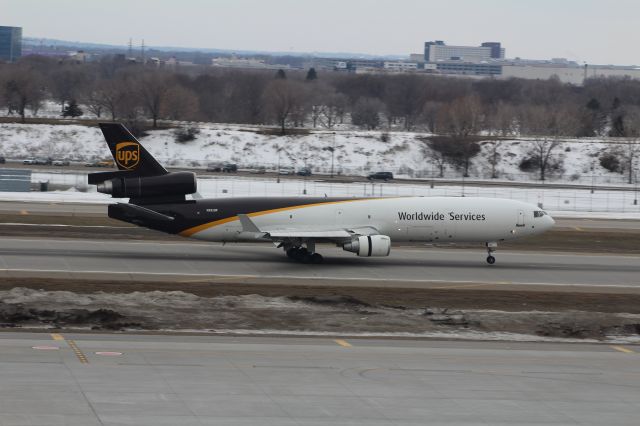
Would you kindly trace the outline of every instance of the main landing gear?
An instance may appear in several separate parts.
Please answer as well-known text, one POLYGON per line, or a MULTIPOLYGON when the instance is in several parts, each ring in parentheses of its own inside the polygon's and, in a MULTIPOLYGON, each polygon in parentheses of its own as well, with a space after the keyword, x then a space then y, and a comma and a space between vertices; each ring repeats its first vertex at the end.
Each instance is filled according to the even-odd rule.
POLYGON ((286 249, 286 253, 289 258, 293 259, 302 263, 309 264, 319 264, 323 262, 323 257, 319 253, 311 252, 307 248, 301 247, 293 247, 286 249))
POLYGON ((486 244, 488 256, 486 260, 489 265, 493 265, 496 262, 496 258, 492 255, 497 249, 497 243, 495 242, 487 242, 486 244))

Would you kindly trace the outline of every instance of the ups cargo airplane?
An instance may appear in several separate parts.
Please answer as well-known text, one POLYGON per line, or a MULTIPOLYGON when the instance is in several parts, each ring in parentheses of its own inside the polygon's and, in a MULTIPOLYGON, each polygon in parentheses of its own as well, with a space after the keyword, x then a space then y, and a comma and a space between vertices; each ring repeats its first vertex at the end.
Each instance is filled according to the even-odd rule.
POLYGON ((188 172, 167 172, 122 124, 109 123, 99 125, 119 170, 89 174, 89 183, 97 185, 97 190, 116 198, 130 198, 129 203, 119 203, 108 205, 108 217, 164 232, 214 242, 264 241, 273 243, 284 250, 288 257, 306 263, 321 263, 323 258, 316 250, 316 243, 330 243, 363 257, 390 255, 392 242, 457 243, 483 243, 488 251, 487 263, 495 264, 493 253, 499 242, 543 233, 554 225, 554 220, 545 212, 535 206, 514 200, 482 198, 426 197, 356 198, 267 197, 187 199, 186 195, 198 193, 195 173, 188 172))

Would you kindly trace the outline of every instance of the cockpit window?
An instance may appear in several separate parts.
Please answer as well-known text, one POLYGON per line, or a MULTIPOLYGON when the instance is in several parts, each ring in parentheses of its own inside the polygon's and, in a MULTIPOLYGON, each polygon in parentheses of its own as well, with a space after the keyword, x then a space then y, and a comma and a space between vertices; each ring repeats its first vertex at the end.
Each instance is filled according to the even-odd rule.
POLYGON ((534 213, 534 218, 539 218, 544 216, 548 214, 544 211, 540 210, 532 212, 534 213))

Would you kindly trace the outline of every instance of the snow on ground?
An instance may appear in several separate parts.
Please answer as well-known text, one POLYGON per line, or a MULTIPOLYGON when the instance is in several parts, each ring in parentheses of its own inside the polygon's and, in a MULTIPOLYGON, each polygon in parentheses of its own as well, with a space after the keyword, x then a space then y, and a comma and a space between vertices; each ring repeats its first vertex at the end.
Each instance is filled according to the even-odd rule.
MULTIPOLYGON (((205 167, 208 162, 227 161, 237 163, 242 169, 260 166, 276 169, 278 164, 298 168, 308 165, 317 173, 330 173, 332 160, 331 149, 335 148, 334 163, 335 171, 346 174, 363 175, 371 171, 391 171, 399 175, 419 178, 437 176, 438 168, 432 160, 431 152, 421 139, 427 134, 390 131, 388 141, 383 141, 382 132, 348 131, 313 131, 307 136, 279 136, 264 134, 263 129, 257 127, 217 124, 193 124, 201 130, 195 141, 177 144, 173 130, 150 131, 148 136, 141 138, 143 145, 162 162, 169 166, 205 167)), ((54 125, 6 123, 0 125, 0 155, 13 159, 41 156, 82 161, 111 157, 98 128, 76 125, 54 125)), ((571 139, 563 142, 557 154, 564 158, 564 174, 548 179, 587 184, 626 184, 626 177, 606 170, 599 165, 598 156, 611 146, 606 141, 595 139, 571 139)), ((502 142, 500 147, 501 161, 498 168, 501 179, 523 181, 536 181, 536 173, 527 174, 519 170, 518 165, 531 146, 531 140, 521 138, 502 142)), ((481 152, 473 161, 470 173, 473 178, 490 178, 490 168, 488 160, 490 146, 484 142, 481 152)), ((445 177, 460 178, 460 172, 448 166, 445 177)))
MULTIPOLYGON (((198 190, 203 197, 214 198, 253 196, 311 196, 330 197, 334 196, 347 197, 370 196, 453 196, 503 198, 519 200, 540 206, 555 216, 578 216, 636 219, 640 219, 640 205, 634 205, 636 194, 632 191, 596 190, 592 195, 591 190, 546 188, 533 188, 461 186, 453 186, 435 185, 433 189, 428 185, 389 183, 365 183, 361 182, 345 183, 326 182, 321 180, 283 179, 278 183, 275 178, 211 177, 198 178, 198 190)), ((68 173, 35 173, 32 177, 34 182, 46 180, 52 183, 77 185, 82 188, 86 188, 87 192, 67 191, 56 192, 0 193, 0 200, 17 200, 51 202, 84 203, 107 203, 127 200, 115 200, 106 195, 95 192, 95 187, 86 187, 86 175, 68 173)))

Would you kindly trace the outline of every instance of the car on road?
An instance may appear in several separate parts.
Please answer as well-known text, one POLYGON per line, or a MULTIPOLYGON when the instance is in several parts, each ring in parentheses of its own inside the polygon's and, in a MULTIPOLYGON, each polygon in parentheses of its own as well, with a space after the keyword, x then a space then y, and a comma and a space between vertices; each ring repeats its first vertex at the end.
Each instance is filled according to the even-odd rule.
POLYGON ((6 162, 6 160, 4 156, 0 156, 0 164, 5 164, 6 162))
POLYGON ((379 180, 388 181, 393 179, 393 175, 392 172, 389 172, 381 171, 379 172, 375 172, 368 175, 367 178, 369 180, 379 180))
POLYGON ((278 174, 281 175, 294 175, 295 173, 295 169, 292 167, 287 166, 283 166, 278 169, 278 174))
POLYGON ((23 161, 23 165, 36 165, 37 163, 35 158, 28 158, 23 161))
POLYGON ((266 169, 264 166, 261 166, 253 168, 248 171, 252 174, 264 174, 266 173, 266 169))
POLYGON ((39 157, 35 159, 36 163, 34 164, 39 165, 51 165, 52 163, 52 158, 48 157, 39 157))
POLYGON ((96 161, 85 163, 85 167, 113 167, 114 163, 110 160, 96 160, 96 161))
POLYGON ((69 166, 70 164, 69 160, 63 159, 57 159, 52 161, 52 165, 55 166, 69 166))
POLYGON ((297 171, 297 175, 302 176, 311 176, 312 174, 311 169, 307 167, 303 167, 297 171))
POLYGON ((224 162, 226 163, 212 163, 208 164, 206 171, 211 172, 234 173, 236 173, 238 170, 237 164, 228 162, 224 162))

